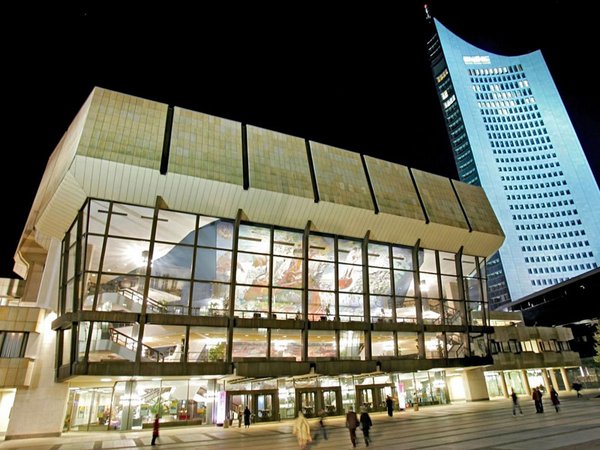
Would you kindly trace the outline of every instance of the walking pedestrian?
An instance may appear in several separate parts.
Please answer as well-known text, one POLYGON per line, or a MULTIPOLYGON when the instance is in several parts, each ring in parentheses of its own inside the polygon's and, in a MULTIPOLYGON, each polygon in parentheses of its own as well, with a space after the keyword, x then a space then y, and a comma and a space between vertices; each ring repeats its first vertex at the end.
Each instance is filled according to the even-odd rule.
POLYGON ((363 406, 361 409, 361 413, 359 421, 361 426, 366 446, 368 447, 371 441, 369 431, 372 426, 372 422, 370 416, 367 411, 367 408, 363 406))
POLYGON ((156 445, 156 441, 159 437, 159 426, 160 428, 159 419, 159 414, 157 413, 154 420, 153 425, 152 439, 151 444, 152 446, 156 445))
POLYGON ((520 415, 524 415, 523 414, 519 401, 518 397, 513 388, 512 390, 511 396, 512 400, 512 406, 513 404, 512 410, 513 416, 516 416, 516 412, 518 408, 520 415))
POLYGON ((577 398, 582 397, 581 393, 580 392, 582 389, 582 384, 578 381, 577 381, 572 384, 572 388, 576 391, 577 395, 577 398))
POLYGON ((555 408, 555 409, 558 414, 560 407, 559 409, 560 402, 559 400, 557 391, 552 386, 550 393, 550 398, 552 403, 555 408))
POLYGON ((300 450, 307 450, 309 445, 312 440, 311 434, 310 425, 308 421, 305 417, 302 411, 298 411, 298 416, 294 422, 292 432, 297 438, 300 450))
POLYGON ((250 424, 251 415, 251 411, 249 410, 248 406, 246 406, 243 413, 244 418, 244 422, 245 428, 249 428, 250 424))
POLYGON ((392 398, 388 395, 387 394, 385 402, 387 410, 388 416, 391 417, 393 416, 393 402, 392 398))
POLYGON ((346 426, 349 431, 350 437, 353 447, 356 447, 356 430, 360 423, 357 414, 354 410, 353 406, 350 406, 348 411, 346 415, 346 426))
POLYGON ((542 392, 539 388, 537 388, 537 387, 533 389, 532 398, 534 400, 535 410, 536 408, 536 413, 543 413, 542 392))
POLYGON ((320 432, 324 440, 328 440, 327 430, 325 424, 325 419, 327 415, 324 409, 319 410, 319 424, 320 432))

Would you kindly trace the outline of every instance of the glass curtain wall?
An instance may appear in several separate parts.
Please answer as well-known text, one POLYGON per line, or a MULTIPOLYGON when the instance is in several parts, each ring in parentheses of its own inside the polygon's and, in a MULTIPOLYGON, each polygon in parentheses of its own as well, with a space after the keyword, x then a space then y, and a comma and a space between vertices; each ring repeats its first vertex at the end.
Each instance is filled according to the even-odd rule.
MULTIPOLYGON (((71 357, 96 362, 112 359, 134 361, 139 352, 143 361, 174 362, 198 362, 225 361, 230 346, 235 359, 247 357, 301 359, 302 341, 300 332, 281 328, 235 328, 232 342, 228 342, 226 327, 166 326, 151 323, 156 315, 201 316, 227 316, 283 320, 414 323, 421 315, 425 324, 462 327, 487 324, 484 270, 485 260, 477 257, 340 237, 310 232, 307 237, 308 249, 304 249, 304 232, 242 222, 237 231, 232 221, 199 215, 92 199, 84 207, 63 241, 63 262, 61 268, 61 314, 78 310, 146 314, 144 328, 137 323, 81 322, 61 332, 61 362, 67 364, 71 357), (232 267, 234 242, 237 250, 236 267, 232 267), (305 289, 307 294, 307 311, 302 307, 305 289)), ((468 355, 472 346, 482 354, 487 345, 481 334, 439 331, 423 334, 400 331, 376 332, 369 338, 364 333, 347 330, 326 331, 308 330, 308 358, 364 359, 370 346, 373 356, 415 358, 419 353, 417 341, 424 338, 426 358, 460 358, 468 355)))

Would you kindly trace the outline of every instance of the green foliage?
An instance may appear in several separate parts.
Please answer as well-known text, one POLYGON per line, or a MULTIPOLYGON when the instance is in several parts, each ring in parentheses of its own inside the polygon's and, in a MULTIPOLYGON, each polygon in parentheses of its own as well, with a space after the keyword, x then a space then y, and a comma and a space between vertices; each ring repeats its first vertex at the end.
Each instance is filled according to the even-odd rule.
POLYGON ((595 345, 595 350, 596 354, 593 358, 595 362, 600 363, 600 326, 598 322, 596 325, 596 331, 594 335, 595 345))
POLYGON ((225 359, 226 342, 221 342, 208 350, 208 360, 212 362, 217 361, 224 361, 225 359))

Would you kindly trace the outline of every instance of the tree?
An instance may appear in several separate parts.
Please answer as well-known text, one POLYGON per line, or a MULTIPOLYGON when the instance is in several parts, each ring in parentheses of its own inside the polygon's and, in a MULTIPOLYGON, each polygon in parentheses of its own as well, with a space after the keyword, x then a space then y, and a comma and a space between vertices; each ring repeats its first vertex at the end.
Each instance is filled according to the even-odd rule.
POLYGON ((600 363, 600 326, 598 321, 596 324, 596 330, 594 335, 595 345, 595 350, 596 354, 593 358, 595 362, 600 363))

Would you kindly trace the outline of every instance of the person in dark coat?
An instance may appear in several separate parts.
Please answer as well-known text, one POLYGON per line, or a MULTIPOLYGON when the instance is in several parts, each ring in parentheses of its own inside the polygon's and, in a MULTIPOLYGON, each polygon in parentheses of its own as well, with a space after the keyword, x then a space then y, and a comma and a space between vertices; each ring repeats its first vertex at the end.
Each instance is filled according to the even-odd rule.
POLYGON ((363 434, 366 446, 369 446, 371 441, 369 431, 372 426, 372 422, 370 416, 367 411, 367 407, 362 407, 361 412, 360 419, 359 419, 363 434))
POLYGON ((511 395, 512 402, 513 406, 512 410, 513 414, 514 417, 516 414, 517 408, 522 416, 523 414, 519 401, 519 399, 513 388, 511 395))
POLYGON ((251 415, 251 411, 249 410, 248 406, 246 406, 243 413, 244 418, 244 422, 245 428, 249 428, 250 424, 251 415))
POLYGON ((392 398, 388 395, 387 396, 385 402, 387 410, 388 416, 391 417, 393 416, 393 402, 392 398))
POLYGON ((159 426, 160 428, 159 419, 159 414, 157 413, 154 420, 153 425, 152 439, 151 444, 152 446, 156 445, 156 440, 159 436, 159 426))
POLYGON ((550 393, 550 398, 552 403, 555 408, 555 409, 558 414, 560 407, 559 409, 560 402, 559 400, 557 391, 552 386, 550 393))
POLYGON ((346 415, 346 426, 349 431, 350 437, 353 447, 356 447, 356 430, 360 423, 357 415, 352 406, 350 406, 348 411, 346 415))

